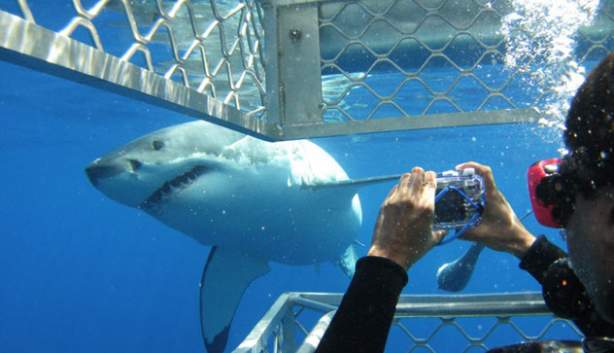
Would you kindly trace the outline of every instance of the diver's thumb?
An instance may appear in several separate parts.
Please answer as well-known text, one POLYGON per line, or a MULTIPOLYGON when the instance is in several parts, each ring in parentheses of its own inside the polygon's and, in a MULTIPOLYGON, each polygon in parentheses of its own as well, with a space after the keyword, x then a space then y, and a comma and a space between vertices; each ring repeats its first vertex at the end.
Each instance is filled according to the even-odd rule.
POLYGON ((433 238, 435 242, 435 244, 439 244, 444 238, 447 235, 448 231, 449 230, 435 230, 437 231, 433 231, 433 238))

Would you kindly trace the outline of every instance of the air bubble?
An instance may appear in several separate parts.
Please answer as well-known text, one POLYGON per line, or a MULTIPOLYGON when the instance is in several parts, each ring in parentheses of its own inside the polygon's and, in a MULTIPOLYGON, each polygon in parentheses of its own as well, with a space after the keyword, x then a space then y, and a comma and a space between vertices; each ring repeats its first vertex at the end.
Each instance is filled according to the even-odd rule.
POLYGON ((585 70, 574 58, 575 37, 579 28, 591 24, 599 6, 599 0, 512 0, 513 12, 503 18, 501 32, 506 39, 506 54, 504 60, 506 66, 510 69, 528 73, 530 82, 539 89, 546 98, 543 109, 544 115, 538 122, 539 126, 549 129, 540 133, 544 139, 558 138, 560 131, 564 129, 564 122, 569 106, 569 99, 583 82, 585 70))

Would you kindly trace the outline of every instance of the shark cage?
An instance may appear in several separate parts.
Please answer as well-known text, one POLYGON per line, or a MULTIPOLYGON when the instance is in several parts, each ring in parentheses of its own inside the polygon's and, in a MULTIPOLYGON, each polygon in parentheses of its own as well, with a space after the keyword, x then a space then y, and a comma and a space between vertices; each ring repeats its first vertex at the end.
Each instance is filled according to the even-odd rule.
MULTIPOLYGON (((65 16, 44 16, 54 5, 42 0, 5 0, 0 3, 0 59, 130 97, 272 141, 336 135, 455 126, 536 122, 552 123, 561 93, 560 82, 573 81, 573 74, 587 62, 599 60, 614 48, 614 1, 602 1, 594 10, 578 5, 578 13, 586 15, 566 23, 564 17, 540 17, 538 11, 509 0, 66 0, 60 11, 65 16), (560 27, 558 37, 574 39, 573 50, 558 50, 556 38, 531 29, 537 24, 550 29, 560 27), (447 72, 444 80, 434 72, 447 72), (376 85, 385 78, 387 85, 376 85)), ((393 329, 406 337, 413 350, 437 351, 430 339, 448 331, 468 348, 487 348, 489 338, 505 327, 520 340, 544 339, 552 327, 562 325, 579 338, 580 334, 569 322, 553 318, 537 293, 459 296, 403 296, 398 306, 393 329), (523 319, 540 318, 542 331, 531 334, 522 330, 523 319), (431 331, 423 334, 414 333, 409 321, 429 319, 431 331), (490 327, 474 334, 469 328, 475 318, 491 318, 490 327)), ((340 300, 340 295, 320 293, 289 293, 281 296, 235 352, 312 352, 340 300), (308 325, 300 318, 317 315, 308 325)))

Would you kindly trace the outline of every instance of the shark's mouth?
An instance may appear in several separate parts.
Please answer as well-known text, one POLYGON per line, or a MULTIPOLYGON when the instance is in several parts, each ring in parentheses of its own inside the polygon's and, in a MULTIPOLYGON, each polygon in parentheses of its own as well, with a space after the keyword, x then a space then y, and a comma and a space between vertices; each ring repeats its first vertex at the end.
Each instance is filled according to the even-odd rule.
POLYGON ((202 175, 206 173, 208 169, 207 167, 200 165, 194 167, 190 170, 166 182, 159 188, 152 193, 146 200, 142 202, 139 208, 146 210, 152 210, 155 206, 160 204, 163 200, 171 196, 171 195, 179 190, 183 189, 190 185, 202 175))

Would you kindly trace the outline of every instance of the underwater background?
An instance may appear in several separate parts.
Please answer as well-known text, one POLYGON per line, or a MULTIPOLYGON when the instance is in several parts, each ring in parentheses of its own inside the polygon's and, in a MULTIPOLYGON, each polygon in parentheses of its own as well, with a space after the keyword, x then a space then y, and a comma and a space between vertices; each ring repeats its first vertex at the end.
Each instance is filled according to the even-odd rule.
MULTIPOLYGON (((84 173, 84 167, 97 157, 153 130, 191 120, 185 116, 123 97, 0 61, 0 161, 0 352, 203 352, 198 311, 198 283, 210 249, 165 226, 142 212, 113 202, 91 186, 84 173)), ((498 185, 520 217, 530 210, 525 171, 532 162, 557 155, 562 145, 556 134, 534 125, 500 125, 448 128, 315 139, 316 143, 333 156, 352 178, 402 173, 417 165, 436 172, 451 169, 460 162, 474 160, 492 166, 498 185)), ((227 351, 234 349, 280 294, 288 291, 343 292, 350 281, 335 264, 300 267, 272 264, 270 273, 254 282, 244 295, 231 329, 227 351)), ((463 293, 495 293, 540 290, 537 282, 517 267, 518 260, 510 255, 484 250, 473 277, 463 293)), ((435 274, 438 267, 462 254, 471 245, 461 240, 436 248, 409 271, 410 281, 403 294, 445 294, 437 288, 435 274)), ((379 207, 392 184, 367 187, 360 193, 364 218, 359 240, 368 246, 379 207)), ((523 223, 535 234, 545 234, 558 245, 565 247, 556 231, 540 227, 530 215, 523 223)), ((393 331, 389 351, 407 351, 407 340, 393 331)), ((442 351, 455 351, 454 340, 443 334, 432 343, 442 351)), ((491 346, 519 341, 518 336, 503 332, 487 342, 491 346)), ((551 338, 575 337, 571 329, 564 325, 553 328, 551 338)), ((540 332, 542 323, 528 320, 528 332, 540 332)), ((468 91, 466 104, 476 105, 468 91)), ((584 63, 588 71, 596 63, 592 61, 584 63)), ((446 78, 446 70, 431 73, 446 78)), ((375 84, 386 85, 385 79, 375 84)))
MULTIPOLYGON (((185 121, 186 117, 105 92, 1 62, 0 109, 3 121, 0 131, 0 158, 2 162, 0 205, 1 234, 0 241, 0 346, 3 352, 197 352, 202 350, 198 317, 198 283, 209 249, 158 222, 141 211, 120 205, 107 198, 90 185, 83 170, 90 161, 132 139, 162 127, 185 121)), ((499 126, 454 128, 320 139, 314 140, 336 159, 353 178, 405 172, 417 165, 436 171, 448 170, 463 161, 475 160, 492 166, 498 184, 520 217, 530 209, 525 176, 527 167, 534 161, 557 155, 560 141, 545 142, 529 125, 503 125, 499 126)), ((229 347, 235 347, 278 296, 284 291, 313 291, 344 292, 349 280, 334 264, 323 264, 318 268, 285 266, 273 263, 271 273, 253 283, 244 295, 231 331, 229 347)), ((517 260, 512 256, 485 250, 465 293, 539 290, 537 283, 517 267, 517 260)), ((435 273, 438 267, 462 254, 468 243, 456 241, 432 251, 410 271, 410 282, 403 293, 420 294, 443 294, 436 288, 435 273)), ((360 194, 365 216, 359 240, 368 245, 378 208, 392 184, 368 187, 360 194)), ((546 234, 559 245, 563 245, 555 232, 541 227, 529 216, 524 223, 532 232, 546 234)))

